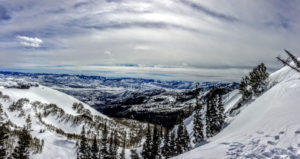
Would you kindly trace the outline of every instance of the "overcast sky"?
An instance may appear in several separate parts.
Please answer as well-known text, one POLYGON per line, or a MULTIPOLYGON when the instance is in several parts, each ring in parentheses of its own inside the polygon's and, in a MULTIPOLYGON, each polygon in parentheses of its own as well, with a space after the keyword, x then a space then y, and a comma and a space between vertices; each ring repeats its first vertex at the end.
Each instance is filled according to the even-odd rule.
POLYGON ((161 79, 184 80, 217 81, 239 81, 241 77, 247 73, 250 68, 262 62, 266 64, 270 72, 282 67, 274 58, 279 55, 284 56, 283 49, 286 49, 300 57, 300 1, 294 0, 198 0, 87 0, 84 1, 72 0, 0 0, 0 70, 15 70, 35 72, 50 72, 84 74, 94 74, 113 77, 139 77, 161 79))

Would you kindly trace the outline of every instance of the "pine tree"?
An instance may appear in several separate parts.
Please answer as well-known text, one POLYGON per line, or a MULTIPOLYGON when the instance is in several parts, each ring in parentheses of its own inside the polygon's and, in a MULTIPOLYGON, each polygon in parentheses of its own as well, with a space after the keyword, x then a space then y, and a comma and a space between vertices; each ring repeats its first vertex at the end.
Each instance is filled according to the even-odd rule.
POLYGON ((218 117, 216 104, 216 100, 214 97, 209 100, 208 100, 207 104, 206 119, 206 133, 207 137, 211 137, 215 135, 218 131, 218 126, 216 125, 220 125, 218 123, 218 117))
POLYGON ((139 159, 140 158, 137 152, 136 153, 136 149, 132 149, 130 150, 131 152, 131 156, 130 154, 131 159, 139 159))
POLYGON ((201 114, 202 110, 202 104, 198 102, 198 100, 196 101, 196 105, 195 112, 193 121, 194 125, 193 127, 194 135, 193 133, 194 139, 194 143, 196 143, 202 141, 204 138, 203 130, 203 126, 201 114))
POLYGON ((5 158, 7 154, 6 153, 6 149, 5 142, 8 138, 8 136, 6 128, 4 124, 0 126, 0 159, 4 159, 5 158))
POLYGON ((115 158, 117 158, 118 146, 118 141, 117 132, 114 132, 113 146, 113 154, 115 158))
POLYGON ((152 146, 152 147, 151 151, 152 149, 151 156, 153 158, 158 158, 158 152, 160 144, 159 136, 157 126, 156 124, 153 131, 152 146))
POLYGON ((26 119, 26 127, 28 131, 31 131, 32 123, 30 115, 28 115, 28 117, 26 119))
POLYGON ((85 136, 85 129, 83 126, 81 134, 81 139, 79 147, 77 154, 77 158, 80 159, 89 159, 90 157, 89 144, 88 146, 87 140, 85 136))
POLYGON ((178 125, 177 132, 177 137, 175 141, 176 143, 176 150, 175 148, 176 154, 180 154, 184 152, 184 126, 183 121, 178 125))
POLYGON ((152 157, 152 140, 150 126, 148 122, 147 134, 146 135, 146 140, 143 145, 142 155, 144 159, 148 159, 152 157))
POLYGON ((122 151, 120 155, 120 159, 125 159, 125 155, 126 141, 126 131, 124 134, 122 146, 122 151))
POLYGON ((93 142, 91 148, 91 158, 94 159, 99 159, 99 150, 97 141, 96 136, 95 136, 93 140, 93 142))
POLYGON ((219 95, 218 98, 218 118, 220 126, 219 126, 221 130, 224 124, 225 118, 224 110, 225 112, 222 99, 222 95, 219 95))
POLYGON ((102 159, 103 158, 108 158, 107 142, 107 136, 108 132, 107 127, 107 123, 105 123, 104 128, 102 132, 101 145, 100 154, 102 159))
POLYGON ((169 130, 167 129, 164 135, 164 139, 163 142, 164 140, 162 150, 162 154, 165 158, 169 158, 171 157, 170 154, 171 149, 170 146, 170 141, 169 130))
POLYGON ((31 136, 26 128, 24 127, 22 130, 20 136, 19 134, 19 139, 18 144, 15 148, 13 153, 12 154, 12 158, 17 159, 29 159, 29 146, 31 138, 31 136))
POLYGON ((176 150, 175 152, 176 148, 176 143, 175 139, 176 141, 175 133, 173 132, 171 132, 170 140, 169 145, 169 147, 171 151, 169 152, 169 156, 172 157, 176 155, 177 155, 176 150))

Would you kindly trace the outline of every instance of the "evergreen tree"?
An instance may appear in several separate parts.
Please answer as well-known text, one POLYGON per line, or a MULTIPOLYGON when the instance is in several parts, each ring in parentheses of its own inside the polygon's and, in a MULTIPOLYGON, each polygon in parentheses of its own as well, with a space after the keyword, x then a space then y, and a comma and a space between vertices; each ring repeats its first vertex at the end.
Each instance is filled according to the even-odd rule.
POLYGON ((222 99, 222 95, 219 95, 218 98, 218 115, 219 117, 218 118, 220 126, 220 129, 223 127, 225 119, 225 117, 224 110, 225 112, 222 99))
POLYGON ((187 130, 185 125, 183 125, 183 137, 182 135, 183 141, 182 145, 184 152, 191 150, 190 149, 190 138, 187 130))
POLYGON ((117 132, 114 132, 114 136, 113 145, 113 154, 115 157, 116 158, 117 158, 118 146, 118 141, 117 132))
POLYGON ((99 150, 97 141, 96 136, 95 136, 93 140, 93 142, 91 148, 91 158, 94 159, 99 159, 99 150))
POLYGON ((6 128, 4 124, 0 123, 1 124, 0 129, 0 159, 4 159, 5 158, 7 154, 6 153, 6 149, 5 142, 8 138, 8 136, 6 128))
POLYGON ((214 97, 209 100, 208 100, 207 104, 206 119, 206 133, 207 137, 211 137, 215 135, 220 130, 219 126, 218 117, 218 113, 216 103, 216 98, 214 97))
POLYGON ((101 157, 101 158, 105 159, 108 158, 107 142, 107 136, 108 132, 107 128, 107 124, 106 121, 102 132, 101 145, 100 153, 101 157))
POLYGON ((131 152, 131 156, 130 154, 131 159, 139 159, 140 158, 137 152, 136 153, 136 149, 132 149, 130 150, 131 152))
POLYGON ((89 159, 90 157, 89 144, 88 146, 87 140, 85 136, 85 129, 83 126, 81 134, 81 139, 79 147, 77 154, 77 158, 80 159, 89 159))
POLYGON ((31 138, 31 136, 26 128, 24 127, 22 130, 20 136, 19 134, 19 139, 18 144, 15 148, 13 153, 12 154, 12 158, 17 159, 29 159, 29 146, 31 138))
POLYGON ((142 155, 144 159, 150 159, 152 156, 152 140, 150 126, 148 122, 147 134, 146 135, 146 140, 143 145, 142 155))
POLYGON ((150 150, 152 150, 151 154, 151 158, 158 158, 158 152, 160 145, 159 135, 157 127, 157 125, 155 125, 153 132, 152 145, 152 149, 150 150))
POLYGON ((196 101, 196 105, 195 112, 193 121, 194 125, 193 127, 194 135, 193 133, 194 139, 194 143, 196 143, 202 141, 204 139, 203 128, 202 118, 201 115, 202 117, 201 111, 202 113, 202 104, 198 102, 198 100, 196 101))
POLYGON ((32 123, 30 115, 28 115, 28 117, 26 119, 26 127, 28 131, 31 131, 32 123))
POLYGON ((122 151, 120 155, 120 159, 125 159, 125 155, 126 141, 126 131, 124 134, 122 146, 122 151))
POLYGON ((164 139, 163 142, 164 140, 162 150, 162 154, 165 158, 169 158, 171 157, 170 154, 171 149, 170 146, 170 141, 169 130, 167 129, 164 135, 164 139))
POLYGON ((169 156, 172 157, 176 155, 177 155, 176 150, 175 152, 176 148, 175 133, 173 132, 171 132, 170 140, 169 145, 170 151, 169 152, 169 156))
POLYGON ((185 141, 184 136, 184 126, 183 121, 178 125, 177 132, 177 137, 175 141, 176 141, 176 150, 175 148, 176 154, 180 154, 184 152, 184 139, 185 141))

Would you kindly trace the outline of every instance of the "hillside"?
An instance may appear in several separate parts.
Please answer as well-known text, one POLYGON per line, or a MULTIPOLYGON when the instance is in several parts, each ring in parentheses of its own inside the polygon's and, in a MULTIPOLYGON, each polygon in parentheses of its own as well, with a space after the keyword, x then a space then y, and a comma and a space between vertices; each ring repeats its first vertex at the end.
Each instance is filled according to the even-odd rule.
MULTIPOLYGON (((201 158, 205 159, 214 158, 300 158, 300 109, 299 105, 300 101, 300 74, 288 67, 283 67, 283 68, 271 74, 269 80, 268 90, 260 96, 243 106, 242 111, 232 119, 228 120, 229 124, 218 134, 212 138, 211 137, 207 143, 181 155, 174 158, 183 159, 197 159, 201 158)), ((229 100, 225 105, 226 110, 228 110, 232 107, 233 103, 239 99, 238 94, 232 94, 232 100, 229 100)), ((192 116, 185 120, 190 135, 193 135, 192 128, 193 125, 192 116)))
MULTIPOLYGON (((3 111, 0 115, 2 122, 7 124, 11 135, 9 139, 9 144, 16 144, 17 139, 16 135, 20 129, 22 127, 27 124, 26 120, 30 115, 31 123, 31 129, 30 134, 39 141, 37 145, 43 145, 41 150, 36 150, 33 146, 32 151, 31 158, 76 158, 76 142, 79 140, 81 131, 83 126, 87 129, 86 136, 91 140, 96 134, 99 140, 102 135, 103 126, 107 122, 108 130, 109 132, 116 131, 119 141, 122 139, 125 132, 127 133, 126 147, 130 147, 139 145, 143 136, 142 133, 145 125, 136 121, 128 120, 124 121, 120 120, 113 120, 95 110, 88 105, 70 96, 56 90, 34 83, 28 83, 22 79, 1 78, 0 85, 0 105, 3 111), (30 85, 32 87, 20 89, 20 85, 25 85, 23 84, 30 85)), ((7 150, 11 152, 12 148, 7 150)))

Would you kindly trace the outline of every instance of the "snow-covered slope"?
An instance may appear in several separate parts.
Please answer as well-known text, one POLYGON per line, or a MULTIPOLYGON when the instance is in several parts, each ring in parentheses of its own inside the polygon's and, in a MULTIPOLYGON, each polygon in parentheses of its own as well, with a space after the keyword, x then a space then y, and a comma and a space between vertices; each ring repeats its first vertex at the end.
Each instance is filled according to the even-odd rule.
MULTIPOLYGON (((9 122, 10 131, 19 130, 26 124, 27 117, 30 116, 32 122, 32 126, 30 134, 34 137, 44 141, 43 151, 41 153, 31 154, 31 158, 53 158, 57 159, 62 158, 76 158, 76 142, 84 125, 87 131, 87 137, 91 138, 96 135, 100 139, 102 135, 101 131, 105 122, 107 123, 109 131, 116 131, 119 137, 122 138, 122 133, 126 132, 131 136, 137 136, 135 140, 139 142, 141 140, 142 136, 136 132, 141 130, 140 128, 146 125, 130 120, 119 123, 98 112, 88 105, 66 94, 42 85, 30 87, 29 89, 7 88, 11 85, 18 85, 14 79, 6 79, 2 78, 0 81, 0 104, 3 110, 2 116, 5 120, 0 122, 9 122), (80 110, 72 108, 74 103, 81 103, 82 107, 80 110), (21 103, 21 109, 17 108, 18 102, 21 103)), ((131 141, 130 145, 135 145, 131 141)))
MULTIPOLYGON (((252 102, 245 106, 242 112, 237 115, 227 127, 214 137, 210 139, 208 143, 174 158, 183 159, 198 159, 203 158, 207 159, 224 158, 300 158, 300 86, 300 74, 288 67, 285 67, 270 75, 269 88, 265 93, 252 102)), ((190 131, 193 123, 187 125, 190 131)), ((231 102, 230 101, 227 104, 228 108, 231 102)))

